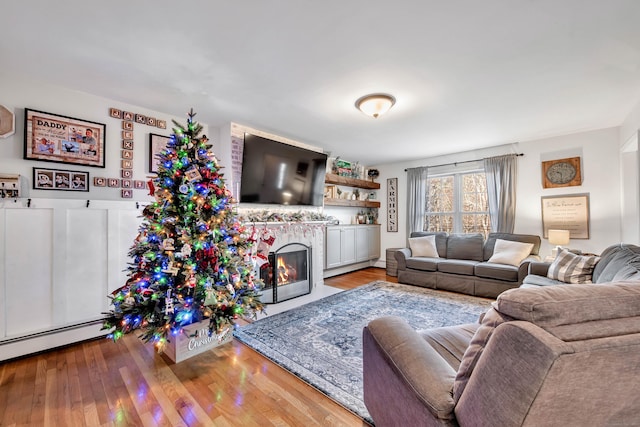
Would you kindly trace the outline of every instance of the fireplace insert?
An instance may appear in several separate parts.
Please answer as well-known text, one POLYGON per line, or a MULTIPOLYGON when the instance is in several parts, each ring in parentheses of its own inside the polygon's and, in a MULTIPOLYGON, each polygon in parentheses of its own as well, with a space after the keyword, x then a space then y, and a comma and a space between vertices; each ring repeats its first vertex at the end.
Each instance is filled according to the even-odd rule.
POLYGON ((264 283, 264 287, 261 294, 261 301, 268 304, 281 302, 310 293, 312 288, 311 271, 311 247, 298 243, 289 243, 270 253, 268 257, 268 263, 264 265, 260 270, 260 276, 264 283))

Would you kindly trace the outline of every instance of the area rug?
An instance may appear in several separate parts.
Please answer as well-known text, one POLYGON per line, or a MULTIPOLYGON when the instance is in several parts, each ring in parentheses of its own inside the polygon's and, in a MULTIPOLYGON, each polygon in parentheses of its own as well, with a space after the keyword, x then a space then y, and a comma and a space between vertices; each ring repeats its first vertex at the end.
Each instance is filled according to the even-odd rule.
POLYGON ((288 311, 264 318, 235 330, 234 337, 297 376, 369 423, 373 423, 363 401, 362 356, 362 330, 371 320, 382 316, 393 315, 405 318, 413 328, 421 329, 477 322, 479 315, 488 309, 491 300, 433 290, 419 287, 378 281, 354 289, 338 293, 288 311))

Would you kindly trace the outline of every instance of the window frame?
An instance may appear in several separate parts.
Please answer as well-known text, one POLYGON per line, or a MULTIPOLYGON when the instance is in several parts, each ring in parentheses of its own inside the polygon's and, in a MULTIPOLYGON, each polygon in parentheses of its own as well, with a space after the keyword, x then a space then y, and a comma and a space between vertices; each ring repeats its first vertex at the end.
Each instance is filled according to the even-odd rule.
MULTIPOLYGON (((426 186, 428 192, 430 187, 429 180, 453 176, 453 203, 454 211, 450 212, 439 212, 432 214, 428 211, 429 206, 425 206, 425 214, 423 230, 429 230, 429 224, 428 220, 429 216, 448 215, 452 216, 452 229, 449 233, 464 233, 463 216, 471 214, 471 215, 486 214, 489 219, 489 229, 486 234, 491 232, 490 214, 488 204, 486 211, 478 211, 464 212, 464 194, 462 190, 463 175, 476 174, 481 173, 487 175, 483 167, 476 167, 465 170, 449 171, 444 171, 432 174, 428 174, 426 186)), ((485 234, 483 230, 475 230, 474 232, 485 234)), ((430 203, 431 197, 429 197, 427 203, 430 203)))

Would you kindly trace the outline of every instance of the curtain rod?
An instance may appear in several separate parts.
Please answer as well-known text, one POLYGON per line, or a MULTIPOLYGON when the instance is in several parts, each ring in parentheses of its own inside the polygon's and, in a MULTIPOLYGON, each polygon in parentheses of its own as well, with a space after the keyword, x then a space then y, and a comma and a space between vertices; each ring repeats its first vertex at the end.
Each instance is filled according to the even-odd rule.
MULTIPOLYGON (((425 167, 431 168, 445 166, 453 165, 457 166, 459 164, 470 163, 474 162, 483 161, 493 157, 486 157, 484 158, 475 160, 471 160, 456 162, 447 163, 435 165, 427 166, 425 167)), ((515 156, 524 156, 524 153, 516 153, 515 156)), ((412 168, 408 168, 404 169, 405 173, 408 169, 412 168)), ((493 156, 496 157, 500 157, 498 156, 493 156)), ((426 166, 422 166, 420 167, 424 167, 426 166)))

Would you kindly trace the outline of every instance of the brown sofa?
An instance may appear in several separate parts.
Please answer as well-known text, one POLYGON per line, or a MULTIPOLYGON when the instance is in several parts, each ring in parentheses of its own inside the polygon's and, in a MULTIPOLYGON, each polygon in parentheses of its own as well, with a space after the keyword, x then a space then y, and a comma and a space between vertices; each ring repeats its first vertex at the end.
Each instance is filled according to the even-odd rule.
POLYGON ((535 235, 500 233, 490 233, 485 241, 483 234, 449 234, 445 232, 412 232, 411 237, 435 236, 435 242, 439 258, 414 256, 410 248, 403 248, 395 252, 397 266, 398 282, 408 284, 484 297, 495 298, 505 290, 518 287, 528 273, 528 266, 531 261, 540 261, 539 252, 541 240, 539 236, 535 235), (517 266, 487 262, 494 253, 494 249, 497 239, 533 244, 533 248, 529 256, 517 266))
POLYGON ((409 425, 414 426, 634 426, 640 424, 640 400, 637 393, 640 382, 640 282, 618 282, 614 284, 586 284, 512 289, 501 294, 478 324, 414 331, 402 318, 384 317, 370 322, 363 332, 364 382, 364 401, 377 427, 409 425))

